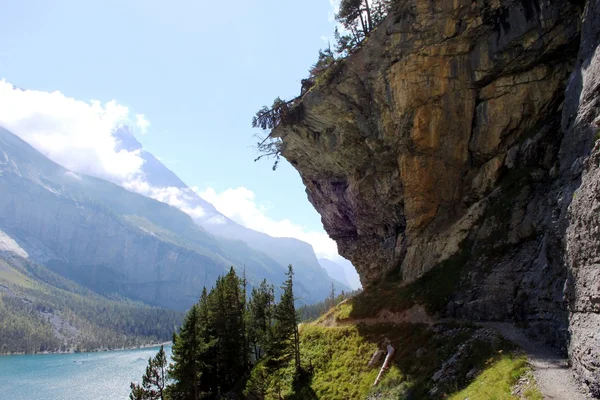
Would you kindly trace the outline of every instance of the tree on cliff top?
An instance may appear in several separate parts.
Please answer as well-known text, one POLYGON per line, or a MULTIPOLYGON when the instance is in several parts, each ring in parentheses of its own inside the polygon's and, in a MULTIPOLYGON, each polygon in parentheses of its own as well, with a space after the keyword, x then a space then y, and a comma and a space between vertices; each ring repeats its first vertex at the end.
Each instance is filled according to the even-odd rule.
POLYGON ((268 131, 267 136, 256 135, 259 139, 257 149, 260 153, 255 162, 265 157, 274 158, 273 171, 277 168, 283 149, 283 143, 281 138, 272 136, 273 130, 281 125, 288 125, 300 121, 303 115, 303 109, 301 99, 313 86, 330 80, 339 69, 340 61, 358 48, 361 43, 384 19, 393 0, 341 0, 336 19, 341 25, 341 29, 335 28, 335 52, 329 47, 323 50, 319 50, 319 56, 317 61, 309 70, 310 75, 308 79, 302 79, 302 85, 301 94, 290 101, 285 101, 278 97, 274 101, 271 107, 263 106, 255 115, 252 120, 252 127, 268 131))
POLYGON ((341 32, 337 27, 335 31, 336 47, 336 51, 343 55, 347 55, 351 52, 382 22, 388 11, 391 0, 341 0, 336 19, 342 26, 345 32, 341 32))
POLYGON ((281 98, 277 97, 270 108, 265 106, 260 109, 252 119, 252 127, 268 131, 269 133, 264 137, 259 136, 260 140, 257 144, 257 149, 261 154, 254 160, 257 161, 264 157, 270 158, 271 157, 276 158, 272 169, 275 170, 279 162, 282 148, 282 143, 280 138, 274 138, 271 134, 273 129, 283 123, 288 123, 292 122, 298 117, 300 109, 293 104, 297 98, 287 101, 282 100, 281 98))

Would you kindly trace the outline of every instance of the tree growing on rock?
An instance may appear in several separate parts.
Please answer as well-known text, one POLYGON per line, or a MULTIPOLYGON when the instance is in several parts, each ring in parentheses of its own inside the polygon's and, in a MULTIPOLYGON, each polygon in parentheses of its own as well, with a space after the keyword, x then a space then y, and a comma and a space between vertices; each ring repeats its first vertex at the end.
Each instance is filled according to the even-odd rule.
POLYGON ((341 0, 336 18, 343 28, 344 32, 343 34, 337 27, 335 31, 336 49, 338 53, 347 55, 359 45, 383 20, 387 14, 391 1, 389 0, 341 0))

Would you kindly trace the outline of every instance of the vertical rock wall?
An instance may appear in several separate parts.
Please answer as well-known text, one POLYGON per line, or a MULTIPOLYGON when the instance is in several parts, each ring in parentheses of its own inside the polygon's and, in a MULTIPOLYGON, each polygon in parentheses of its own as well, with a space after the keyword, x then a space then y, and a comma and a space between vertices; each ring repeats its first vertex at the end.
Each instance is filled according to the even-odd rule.
POLYGON ((569 82, 565 110, 563 114, 563 124, 566 133, 562 155, 564 175, 571 174, 578 178, 582 168, 581 184, 574 194, 569 210, 569 224, 566 237, 566 262, 569 269, 568 291, 569 297, 569 330, 570 334, 569 353, 573 365, 582 381, 587 384, 595 395, 600 397, 600 144, 597 140, 600 129, 600 0, 591 0, 587 2, 583 18, 581 47, 577 64, 569 82), (595 143, 590 157, 584 157, 595 143))
POLYGON ((460 277, 440 315, 479 320, 498 320, 522 323, 537 337, 569 352, 576 370, 597 396, 600 392, 600 144, 588 159, 598 128, 600 13, 599 1, 487 0, 427 1, 410 0, 397 2, 387 19, 372 34, 362 48, 328 73, 327 81, 311 89, 299 102, 299 119, 273 131, 283 142, 282 154, 300 172, 310 201, 321 215, 325 229, 337 242, 341 254, 353 261, 367 290, 392 276, 400 276, 399 291, 436 267, 447 268, 452 260, 461 259, 456 272, 460 277))

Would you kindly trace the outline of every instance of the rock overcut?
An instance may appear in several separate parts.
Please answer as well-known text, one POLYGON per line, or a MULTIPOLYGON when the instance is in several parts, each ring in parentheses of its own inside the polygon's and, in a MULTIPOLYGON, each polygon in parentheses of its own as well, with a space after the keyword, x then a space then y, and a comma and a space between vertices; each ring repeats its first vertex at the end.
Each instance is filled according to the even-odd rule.
POLYGON ((458 282, 440 315, 462 318, 526 323, 529 333, 570 353, 576 369, 596 394, 600 395, 599 317, 600 237, 598 171, 600 149, 587 161, 596 133, 598 86, 600 75, 596 64, 600 22, 598 2, 515 0, 483 1, 407 1, 396 2, 385 21, 375 30, 360 49, 328 72, 326 81, 314 87, 297 102, 294 121, 277 127, 272 134, 282 140, 282 154, 299 171, 312 204, 321 215, 324 227, 338 245, 340 253, 354 263, 367 290, 392 275, 401 276, 401 287, 417 280, 439 265, 457 264, 458 282))

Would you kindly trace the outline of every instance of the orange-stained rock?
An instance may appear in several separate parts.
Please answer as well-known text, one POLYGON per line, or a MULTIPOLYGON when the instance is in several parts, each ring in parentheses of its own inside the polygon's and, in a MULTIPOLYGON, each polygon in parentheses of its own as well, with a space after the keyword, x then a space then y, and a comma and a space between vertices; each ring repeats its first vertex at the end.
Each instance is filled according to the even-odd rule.
MULTIPOLYGON (((327 83, 314 87, 302 98, 303 118, 299 123, 278 127, 273 134, 283 139, 283 154, 298 170, 306 186, 309 199, 321 215, 325 229, 337 242, 342 255, 353 261, 364 284, 376 283, 389 271, 401 269, 401 276, 407 281, 414 280, 454 253, 484 212, 482 204, 509 170, 516 167, 507 154, 513 152, 558 110, 575 54, 564 51, 565 47, 577 47, 579 10, 568 1, 549 2, 493 1, 408 1, 398 2, 386 20, 372 35, 361 49, 346 60, 341 70, 327 83)), ((517 232, 532 233, 530 224, 517 232)))

